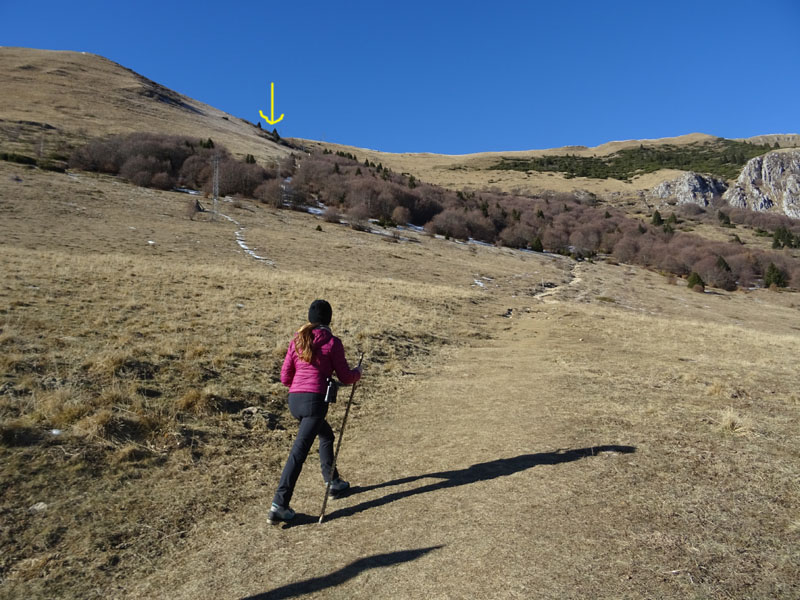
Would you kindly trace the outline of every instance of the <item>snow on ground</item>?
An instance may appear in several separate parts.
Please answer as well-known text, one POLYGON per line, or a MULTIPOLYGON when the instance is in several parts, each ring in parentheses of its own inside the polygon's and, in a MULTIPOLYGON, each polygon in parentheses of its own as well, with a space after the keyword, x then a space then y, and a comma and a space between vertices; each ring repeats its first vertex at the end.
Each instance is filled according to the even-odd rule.
POLYGON ((268 259, 268 258, 261 256, 256 253, 257 249, 251 248, 247 245, 244 234, 245 228, 237 221, 231 217, 222 213, 219 213, 220 216, 235 224, 238 228, 235 234, 237 243, 243 250, 246 254, 255 259, 274 266, 274 261, 268 259))

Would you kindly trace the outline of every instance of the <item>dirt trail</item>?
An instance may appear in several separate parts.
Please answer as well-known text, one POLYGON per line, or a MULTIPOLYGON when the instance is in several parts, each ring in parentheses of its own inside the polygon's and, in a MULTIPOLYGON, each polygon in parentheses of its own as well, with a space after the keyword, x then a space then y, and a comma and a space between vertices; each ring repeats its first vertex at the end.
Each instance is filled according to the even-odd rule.
MULTIPOLYGON (((275 529, 264 522, 272 488, 266 486, 263 503, 192 534, 188 547, 172 559, 173 567, 142 582, 131 596, 182 598, 492 598, 569 597, 571 588, 579 598, 582 575, 593 562, 604 561, 603 549, 589 542, 577 549, 568 532, 596 516, 591 496, 582 510, 576 503, 586 471, 596 462, 606 469, 630 456, 610 451, 593 457, 590 447, 614 442, 594 438, 566 418, 562 407, 571 383, 556 373, 550 338, 561 308, 540 304, 530 315, 501 321, 494 339, 449 350, 439 367, 418 375, 376 419, 357 421, 346 433, 339 464, 356 489, 347 497, 330 502, 325 524, 316 524, 323 492, 315 455, 308 459, 292 504, 299 516, 290 526, 275 529)), ((559 344, 572 344, 569 331, 559 332, 559 344)), ((344 406, 337 406, 331 419, 337 424, 344 406)))

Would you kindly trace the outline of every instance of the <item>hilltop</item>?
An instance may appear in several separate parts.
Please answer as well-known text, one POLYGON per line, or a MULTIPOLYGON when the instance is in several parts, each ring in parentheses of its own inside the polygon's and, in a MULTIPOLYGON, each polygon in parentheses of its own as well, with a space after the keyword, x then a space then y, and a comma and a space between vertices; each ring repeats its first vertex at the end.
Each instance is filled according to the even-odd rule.
POLYGON ((0 80, 3 90, 0 100, 0 143, 3 149, 30 155, 38 154, 64 156, 73 148, 96 137, 136 132, 154 132, 212 139, 225 145, 231 152, 242 157, 249 153, 265 164, 290 154, 290 149, 275 142, 272 134, 254 124, 169 89, 108 59, 89 53, 0 47, 0 80))

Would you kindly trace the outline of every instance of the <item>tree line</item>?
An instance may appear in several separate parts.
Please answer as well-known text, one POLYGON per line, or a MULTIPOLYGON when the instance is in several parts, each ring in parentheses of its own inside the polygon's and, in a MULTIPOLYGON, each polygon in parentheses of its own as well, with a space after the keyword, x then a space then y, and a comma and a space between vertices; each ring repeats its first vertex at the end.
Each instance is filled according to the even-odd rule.
POLYGON ((572 154, 525 158, 504 157, 489 169, 526 171, 559 172, 568 178, 583 177, 602 179, 612 178, 626 181, 636 175, 653 172, 663 169, 675 169, 704 173, 725 179, 735 179, 747 161, 770 151, 773 147, 767 144, 757 144, 720 138, 712 142, 701 142, 680 146, 674 145, 646 146, 624 149, 607 156, 595 157, 579 156, 572 154))
POLYGON ((179 186, 211 192, 211 156, 220 156, 220 193, 251 197, 279 208, 287 205, 297 207, 318 202, 326 206, 331 221, 343 214, 354 227, 362 229, 370 218, 385 226, 411 224, 424 227, 427 232, 458 240, 472 239, 522 249, 560 253, 578 259, 589 259, 600 253, 621 261, 681 276, 697 275, 706 284, 729 290, 772 282, 800 285, 800 263, 781 247, 792 248, 800 238, 799 222, 782 216, 730 208, 707 210, 695 205, 684 205, 666 219, 654 213, 649 221, 630 217, 618 209, 601 206, 595 195, 584 193, 548 193, 533 197, 487 191, 454 191, 417 180, 412 174, 396 173, 384 165, 343 152, 318 152, 298 158, 289 157, 277 165, 260 166, 251 155, 240 161, 211 140, 139 133, 93 141, 75 151, 70 159, 70 167, 119 175, 138 185, 169 189, 179 186), (737 224, 774 236, 775 251, 763 251, 744 245, 736 234, 731 242, 712 241, 677 229, 679 218, 710 222, 735 229, 737 224), (291 175, 291 186, 281 186, 282 180, 291 175))

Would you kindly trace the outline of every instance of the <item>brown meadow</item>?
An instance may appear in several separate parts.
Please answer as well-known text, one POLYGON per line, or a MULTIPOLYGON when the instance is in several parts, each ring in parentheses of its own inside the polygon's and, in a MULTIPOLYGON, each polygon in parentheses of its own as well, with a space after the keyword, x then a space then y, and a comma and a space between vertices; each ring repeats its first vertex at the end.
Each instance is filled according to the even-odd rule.
MULTIPOLYGON (((243 201, 222 203, 222 211, 240 223, 186 218, 187 195, 132 187, 108 176, 50 173, 0 163, 3 284, 0 315, 3 514, 0 598, 124 598, 281 597, 618 597, 792 598, 800 581, 797 409, 798 302, 794 293, 689 291, 682 283, 639 268, 453 242, 404 230, 388 236, 359 232, 313 216, 243 201), (334 331, 343 338, 351 362, 364 350, 367 368, 345 437, 340 464, 359 492, 334 503, 323 526, 313 524, 322 493, 311 456, 297 493, 298 523, 283 530, 267 527, 264 516, 295 430, 277 377, 287 343, 315 297, 325 297, 334 305, 334 331), (255 260, 236 245, 236 231, 266 261, 255 260)), ((337 428, 344 406, 336 406, 330 416, 337 428)))

